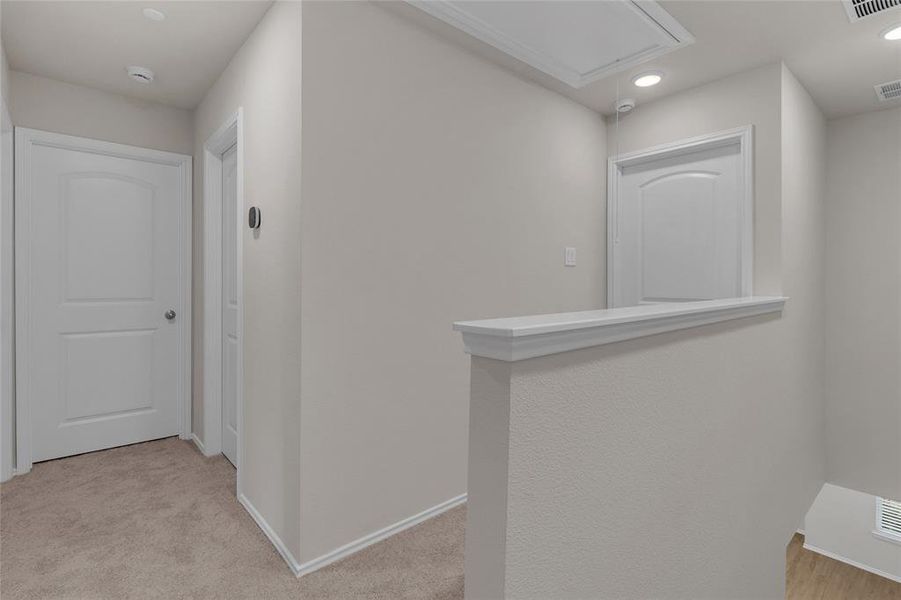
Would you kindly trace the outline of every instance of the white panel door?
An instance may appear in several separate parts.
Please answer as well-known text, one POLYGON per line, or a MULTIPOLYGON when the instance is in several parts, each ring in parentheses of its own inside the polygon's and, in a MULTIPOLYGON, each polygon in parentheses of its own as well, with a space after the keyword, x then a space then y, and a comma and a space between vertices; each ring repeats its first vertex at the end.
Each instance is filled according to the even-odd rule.
POLYGON ((652 303, 696 301, 741 296, 741 205, 744 198, 741 147, 736 143, 710 149, 652 159, 633 166, 623 167, 619 182, 614 265, 615 273, 614 307, 652 303))
POLYGON ((181 165, 131 157, 122 146, 58 135, 49 140, 18 144, 17 151, 28 153, 19 164, 26 180, 17 201, 17 243, 22 255, 17 257, 17 276, 26 289, 17 290, 24 319, 19 328, 25 337, 19 349, 19 372, 23 375, 31 426, 31 459, 38 461, 179 434, 180 352, 186 291, 180 281, 185 268, 183 231, 184 217, 186 156, 181 165))
POLYGON ((222 452, 233 465, 237 465, 237 391, 238 343, 237 244, 238 227, 237 186, 237 146, 233 146, 222 155, 222 202, 223 243, 222 252, 223 260, 222 291, 222 452))

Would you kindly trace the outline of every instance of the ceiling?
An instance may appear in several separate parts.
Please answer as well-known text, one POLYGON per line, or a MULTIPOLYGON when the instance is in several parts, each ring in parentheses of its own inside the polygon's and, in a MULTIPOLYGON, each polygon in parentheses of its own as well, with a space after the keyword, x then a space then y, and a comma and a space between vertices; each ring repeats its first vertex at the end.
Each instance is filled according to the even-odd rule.
MULTIPOLYGON (((611 114, 617 95, 634 97, 640 104, 758 66, 783 60, 814 98, 828 118, 901 105, 901 101, 879 103, 873 85, 901 78, 901 42, 887 42, 878 35, 889 26, 901 22, 901 9, 895 8, 851 24, 840 0, 787 0, 771 1, 749 0, 663 0, 658 3, 696 38, 694 43, 577 89, 410 5, 392 2, 390 8, 481 55, 501 64, 604 114, 611 114), (649 70, 660 70, 666 75, 661 83, 651 88, 637 88, 630 83, 633 75, 649 70)), ((509 11, 534 11, 533 2, 510 1, 502 3, 509 11)))
POLYGON ((184 108, 192 108, 197 105, 271 5, 271 0, 245 1, 120 2, 112 1, 51 1, 3 0, 0 10, 3 43, 11 69, 116 93, 184 108), (125 68, 130 65, 143 66, 155 71, 155 81, 149 85, 133 81, 126 75, 125 68), (168 18, 160 22, 149 20, 142 15, 142 10, 149 7, 163 11, 168 18))
POLYGON ((523 3, 506 0, 407 0, 414 6, 448 23, 575 88, 580 88, 634 65, 638 65, 693 42, 693 38, 669 14, 654 3, 562 0, 523 3))
MULTIPOLYGON (((893 9, 850 24, 840 0, 662 0, 658 3, 696 39, 693 43, 672 49, 643 63, 590 82, 577 89, 404 2, 381 3, 464 46, 604 114, 611 114, 617 95, 634 97, 640 104, 758 66, 784 60, 829 118, 901 105, 901 101, 879 103, 872 86, 901 77, 901 43, 882 40, 878 34, 891 24, 901 23, 901 9, 893 9), (640 89, 631 84, 632 75, 649 70, 661 70, 665 79, 656 87, 640 89)), ((3 43, 12 69, 185 108, 194 108, 271 5, 271 0, 136 2, 3 0, 0 6, 3 43), (124 72, 127 65, 147 66, 157 74, 154 83, 148 86, 130 80, 124 72), (140 12, 145 7, 158 8, 168 15, 163 22, 148 21, 140 12)), ((578 6, 577 2, 520 1, 488 2, 495 17, 502 18, 502 11, 516 11, 516 18, 534 17, 533 23, 554 22, 557 38, 544 41, 565 48, 576 36, 564 26, 568 15, 555 21, 552 7, 578 6)), ((590 12, 577 21, 569 20, 584 31, 590 12)), ((624 36, 623 54, 629 54, 628 41, 635 36, 624 36)))

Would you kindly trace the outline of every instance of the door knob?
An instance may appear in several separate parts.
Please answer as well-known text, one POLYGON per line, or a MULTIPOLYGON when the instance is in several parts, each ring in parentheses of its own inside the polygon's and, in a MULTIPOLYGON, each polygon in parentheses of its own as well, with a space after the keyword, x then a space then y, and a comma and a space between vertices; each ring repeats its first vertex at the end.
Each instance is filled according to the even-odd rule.
POLYGON ((167 320, 174 320, 176 316, 176 312, 174 310, 170 309, 165 312, 164 315, 167 320))

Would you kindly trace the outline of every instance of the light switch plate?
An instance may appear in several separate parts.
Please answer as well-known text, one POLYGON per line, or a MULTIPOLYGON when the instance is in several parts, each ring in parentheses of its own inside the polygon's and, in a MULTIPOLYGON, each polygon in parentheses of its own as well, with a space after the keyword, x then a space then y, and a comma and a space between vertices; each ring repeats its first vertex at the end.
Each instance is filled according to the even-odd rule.
POLYGON ((576 266, 576 247, 566 247, 564 255, 564 266, 576 266))

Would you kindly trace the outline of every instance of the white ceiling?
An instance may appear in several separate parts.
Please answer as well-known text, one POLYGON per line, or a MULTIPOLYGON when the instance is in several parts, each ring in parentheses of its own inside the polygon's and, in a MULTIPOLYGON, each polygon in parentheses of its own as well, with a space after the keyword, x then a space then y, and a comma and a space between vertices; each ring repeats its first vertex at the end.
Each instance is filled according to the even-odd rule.
MULTIPOLYGON (((901 22, 901 9, 896 9, 850 24, 840 0, 661 0, 660 5, 695 37, 695 43, 601 80, 576 89, 403 2, 383 3, 462 45, 605 114, 610 114, 617 94, 634 97, 642 103, 758 66, 784 59, 829 118, 899 105, 901 101, 878 103, 872 86, 901 77, 901 42, 886 42, 877 35, 889 25, 901 22), (635 73, 657 68, 667 74, 660 85, 640 90, 629 83, 635 73)), ((271 5, 271 0, 140 2, 3 0, 0 6, 3 42, 12 69, 186 108, 194 107, 271 5), (149 67, 157 73, 153 85, 142 85, 127 78, 124 68, 133 64, 149 67), (149 21, 140 14, 144 7, 157 7, 169 15, 164 22, 149 21)), ((507 4, 508 10, 541 12, 546 22, 552 1, 491 3, 493 12, 507 4)), ((568 33, 558 25, 553 31, 565 39, 568 33)))
MULTIPOLYGON (((605 114, 611 113, 617 94, 634 97, 640 104, 758 66, 783 60, 808 90, 828 118, 901 105, 901 101, 878 103, 873 85, 901 78, 901 42, 886 42, 878 34, 890 25, 901 22, 901 9, 895 8, 851 24, 840 0, 675 0, 658 3, 696 38, 695 43, 579 89, 575 89, 540 71, 409 5, 394 2, 389 7, 479 54, 487 57, 605 114), (631 83, 632 76, 643 71, 660 69, 666 75, 662 83, 652 88, 637 89, 631 83)), ((509 10, 529 10, 530 2, 509 3, 509 10)))
POLYGON ((179 2, 53 1, 3 0, 0 9, 3 43, 11 69, 184 108, 195 107, 269 8, 271 0, 247 1, 183 1, 179 2), (128 79, 124 68, 129 65, 145 66, 154 71, 157 79, 149 86, 128 79), (141 14, 146 6, 166 12, 167 18, 161 22, 150 21, 141 14))

